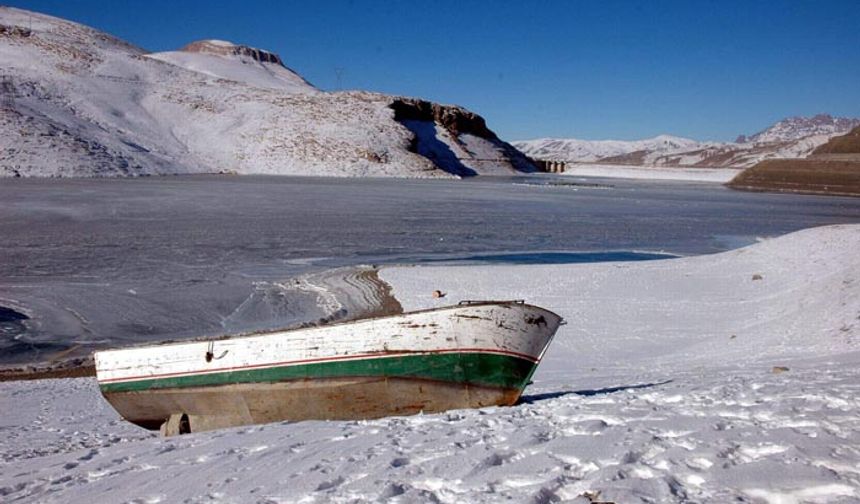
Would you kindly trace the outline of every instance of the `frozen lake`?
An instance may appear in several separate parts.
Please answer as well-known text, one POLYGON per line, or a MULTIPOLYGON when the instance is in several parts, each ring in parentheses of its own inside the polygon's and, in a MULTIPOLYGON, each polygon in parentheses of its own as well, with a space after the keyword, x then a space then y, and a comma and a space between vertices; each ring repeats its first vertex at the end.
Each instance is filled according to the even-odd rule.
POLYGON ((84 355, 101 346, 267 328, 322 318, 338 310, 341 317, 361 306, 361 301, 346 302, 328 289, 337 275, 325 275, 330 269, 361 264, 432 262, 568 262, 650 258, 630 252, 698 254, 722 251, 806 227, 860 221, 860 199, 734 192, 713 184, 585 179, 558 177, 479 178, 461 181, 206 176, 102 180, 1 180, 0 188, 0 306, 5 307, 0 322, 0 365, 84 355))

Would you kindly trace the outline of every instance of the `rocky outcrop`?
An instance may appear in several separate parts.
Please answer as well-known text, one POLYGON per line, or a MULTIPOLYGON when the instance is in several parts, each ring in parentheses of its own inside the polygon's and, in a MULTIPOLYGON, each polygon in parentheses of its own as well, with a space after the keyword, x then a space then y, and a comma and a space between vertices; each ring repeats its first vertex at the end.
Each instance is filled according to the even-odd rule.
POLYGON ((538 168, 533 161, 511 145, 499 139, 495 133, 489 129, 481 116, 458 106, 438 104, 419 99, 400 97, 392 100, 388 106, 394 111, 394 118, 414 135, 408 147, 410 151, 430 159, 436 166, 449 173, 462 177, 472 176, 481 174, 508 175, 520 172, 536 172, 538 168))
POLYGON ((211 54, 226 56, 243 56, 248 57, 260 63, 269 63, 284 66, 283 62, 277 54, 260 49, 244 45, 238 45, 230 42, 217 40, 203 40, 193 42, 181 48, 180 51, 185 52, 211 54))
POLYGON ((32 33, 31 29, 19 26, 12 26, 0 24, 0 36, 19 37, 23 38, 30 37, 32 33))
POLYGON ((402 122, 410 120, 425 121, 431 121, 442 126, 451 134, 457 136, 461 134, 471 134, 491 141, 499 138, 488 128, 484 119, 476 114, 458 106, 444 105, 414 98, 396 98, 389 107, 395 111, 395 120, 402 122))

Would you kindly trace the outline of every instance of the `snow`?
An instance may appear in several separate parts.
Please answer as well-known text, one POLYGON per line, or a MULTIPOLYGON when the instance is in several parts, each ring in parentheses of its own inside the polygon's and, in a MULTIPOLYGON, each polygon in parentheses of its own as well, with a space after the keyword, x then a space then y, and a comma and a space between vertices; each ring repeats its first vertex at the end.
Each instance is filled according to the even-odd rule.
POLYGON ((668 135, 660 135, 653 138, 633 141, 611 140, 591 140, 546 138, 513 142, 515 146, 527 154, 536 158, 552 160, 566 160, 586 162, 608 157, 621 155, 639 151, 657 151, 662 152, 681 149, 689 150, 699 145, 698 141, 690 139, 668 135))
POLYGON ((210 44, 225 47, 233 47, 237 45, 232 42, 223 40, 215 39, 208 39, 204 41, 210 44))
POLYGON ((860 224, 810 229, 720 254, 647 262, 564 265, 384 267, 381 275, 407 310, 470 298, 523 298, 556 311, 566 319, 520 406, 492 408, 354 422, 301 422, 247 427, 162 439, 122 422, 99 395, 93 379, 0 383, 0 404, 15 404, 0 417, 0 497, 13 502, 462 502, 592 502, 853 502, 860 498, 860 368, 856 365, 860 354, 860 224), (430 297, 435 288, 447 293, 442 301, 430 297))
POLYGON ((731 168, 685 168, 677 167, 671 168, 581 163, 568 163, 563 174, 567 176, 636 179, 655 180, 668 180, 725 183, 734 178, 742 170, 731 168))
POLYGON ((319 91, 294 72, 278 64, 258 62, 250 58, 227 57, 210 54, 194 53, 178 51, 170 51, 150 54, 147 57, 162 61, 199 73, 214 77, 243 83, 256 87, 277 89, 293 93, 314 93, 319 91))
MULTIPOLYGON (((454 300, 498 298, 524 299, 564 315, 571 323, 558 334, 562 341, 576 341, 577 351, 587 354, 589 363, 603 368, 629 365, 627 361, 648 354, 648 367, 665 366, 675 369, 712 365, 716 354, 725 363, 759 362, 763 359, 796 359, 860 350, 854 339, 860 332, 860 256, 860 226, 849 225, 811 229, 720 254, 640 263, 606 263, 583 265, 531 265, 514 267, 494 266, 386 268, 380 276, 394 287, 394 294, 406 310, 425 308, 454 300), (436 288, 448 294, 444 300, 434 300, 427 294, 436 288)), ((546 362, 540 371, 552 371, 554 366, 546 362)), ((553 345, 547 355, 551 356, 563 343, 553 345)))

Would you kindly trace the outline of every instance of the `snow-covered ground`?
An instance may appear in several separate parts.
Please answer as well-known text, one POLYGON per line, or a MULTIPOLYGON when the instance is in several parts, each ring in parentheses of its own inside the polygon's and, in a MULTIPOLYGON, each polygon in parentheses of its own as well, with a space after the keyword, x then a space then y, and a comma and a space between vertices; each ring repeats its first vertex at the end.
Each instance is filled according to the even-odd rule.
POLYGON ((726 183, 743 170, 731 168, 696 168, 648 167, 620 165, 567 163, 564 175, 573 176, 634 179, 669 180, 726 183))
POLYGON ((381 275, 407 310, 475 298, 523 298, 561 313, 569 323, 561 328, 521 405, 361 422, 309 422, 248 427, 162 439, 122 422, 99 395, 93 379, 0 383, 0 499, 4 502, 494 502, 729 502, 857 502, 860 494, 860 282, 860 224, 811 229, 720 254, 649 262, 564 265, 385 267, 381 275), (447 293, 441 301, 431 298, 434 288, 447 293))

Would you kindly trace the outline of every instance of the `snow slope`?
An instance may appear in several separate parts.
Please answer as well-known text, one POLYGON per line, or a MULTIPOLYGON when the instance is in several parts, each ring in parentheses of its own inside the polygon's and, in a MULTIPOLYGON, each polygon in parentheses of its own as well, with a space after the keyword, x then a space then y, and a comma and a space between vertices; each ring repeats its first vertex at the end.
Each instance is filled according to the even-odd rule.
POLYGON ((0 404, 5 405, 0 421, 0 499, 11 502, 497 502, 751 502, 759 503, 856 502, 860 497, 860 319, 860 224, 807 230, 726 253, 653 262, 535 266, 435 266, 386 268, 381 272, 407 310, 470 298, 523 298, 561 313, 569 323, 560 330, 521 405, 361 422, 308 422, 247 427, 161 439, 120 421, 100 397, 92 379, 0 383, 0 404), (448 293, 441 301, 430 297, 435 288, 448 293))
MULTIPOLYGON (((299 175, 451 177, 457 175, 417 152, 415 133, 396 119, 392 105, 403 98, 360 91, 330 93, 319 91, 285 66, 277 54, 213 39, 192 43, 181 51, 151 54, 106 34, 69 21, 12 8, 0 7, 0 91, 0 176, 121 176, 213 172, 299 175)), ((481 161, 473 172, 505 174, 534 169, 521 154, 488 131, 477 139, 460 139, 459 132, 447 129, 443 142, 477 142, 479 150, 496 150, 497 157, 481 161)), ((457 106, 440 106, 452 116, 475 116, 457 106)), ((464 150, 462 163, 468 165, 475 156, 464 150)))
POLYGON ((513 144, 528 155, 539 159, 647 166, 720 167, 749 167, 764 159, 777 158, 799 158, 808 156, 817 147, 825 143, 834 136, 843 134, 860 124, 860 119, 844 118, 821 114, 811 118, 793 117, 785 119, 750 137, 740 135, 737 142, 705 142, 663 135, 651 139, 634 141, 558 139, 544 139, 517 141, 513 144))
POLYGON ((571 323, 560 332, 561 341, 568 340, 596 366, 614 366, 618 359, 626 364, 647 353, 649 366, 664 365, 675 369, 714 365, 715 356, 724 365, 773 359, 798 358, 860 350, 860 320, 860 257, 856 252, 860 246, 860 225, 816 228, 765 241, 749 247, 714 255, 638 263, 606 263, 594 265, 476 266, 440 268, 426 267, 383 269, 381 277, 393 286, 393 292, 406 310, 424 308, 456 300, 496 298, 525 299, 564 315, 571 323), (435 300, 427 294, 436 288, 448 293, 447 299, 435 300))
POLYGON ((298 74, 284 66, 277 55, 249 47, 218 40, 205 40, 190 44, 181 50, 148 54, 147 57, 163 61, 199 73, 222 79, 244 83, 255 87, 279 89, 289 92, 312 93, 320 92, 298 74))

